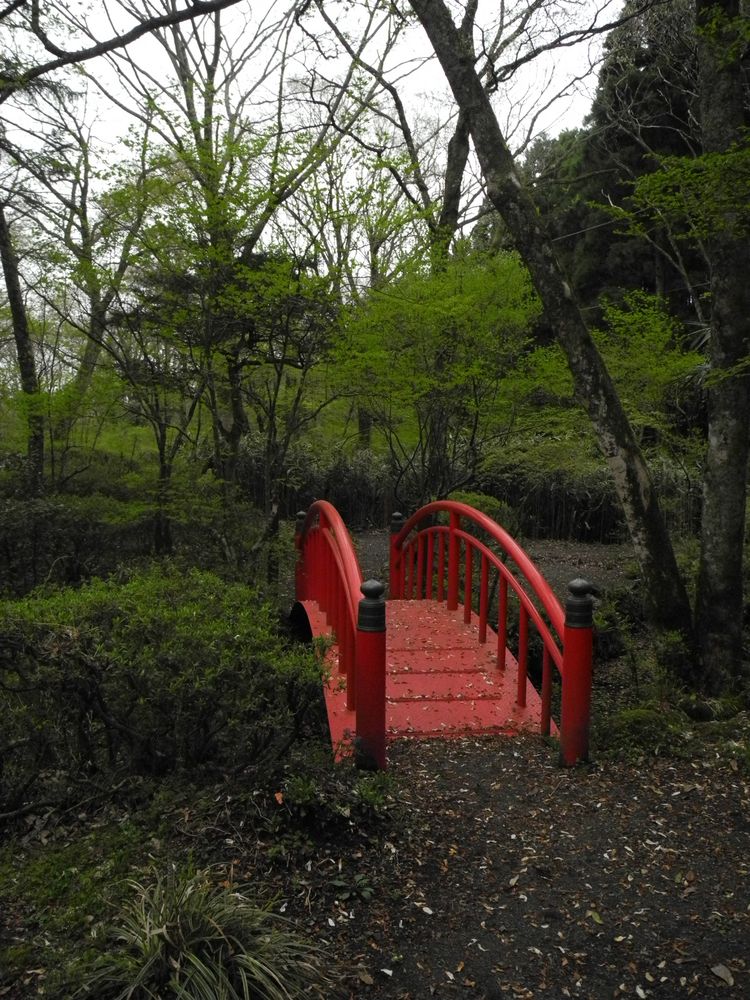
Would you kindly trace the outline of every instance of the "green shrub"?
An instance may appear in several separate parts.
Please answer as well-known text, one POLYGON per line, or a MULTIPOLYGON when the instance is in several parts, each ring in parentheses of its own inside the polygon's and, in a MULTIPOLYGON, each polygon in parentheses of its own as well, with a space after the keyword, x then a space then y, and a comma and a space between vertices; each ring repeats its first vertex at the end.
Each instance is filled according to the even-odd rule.
POLYGON ((610 716, 597 731, 597 743, 600 749, 613 756, 628 758, 638 758, 644 756, 681 756, 683 752, 683 737, 685 730, 685 718, 679 713, 649 706, 639 706, 619 711, 610 716))
POLYGON ((386 507, 390 494, 392 475, 387 458, 368 449, 362 449, 348 455, 336 452, 332 463, 326 471, 323 495, 338 509, 346 523, 351 526, 364 526, 384 523, 387 514, 386 507))
POLYGON ((118 500, 96 494, 86 497, 58 496, 36 499, 0 498, 0 578, 6 595, 21 595, 44 583, 76 583, 92 576, 111 572, 121 563, 144 556, 151 550, 151 538, 148 528, 148 510, 142 503, 118 500))
POLYGON ((302 440, 291 445, 280 468, 275 469, 273 485, 268 480, 269 471, 265 464, 265 447, 261 438, 249 436, 244 439, 239 471, 239 482, 243 493, 261 508, 266 504, 272 485, 283 517, 292 519, 298 510, 305 509, 316 499, 326 499, 338 509, 348 526, 362 527, 373 524, 383 524, 387 518, 386 507, 389 503, 393 477, 387 457, 366 448, 350 452, 342 450, 341 441, 335 437, 328 443, 302 440))
POLYGON ((451 494, 449 499, 466 504, 485 514, 506 530, 512 537, 517 537, 520 532, 520 522, 518 514, 509 504, 495 497, 485 493, 464 491, 456 491, 451 494))
POLYGON ((246 893, 228 885, 214 886, 207 872, 192 874, 172 872, 165 876, 157 875, 151 884, 129 883, 134 896, 124 909, 119 925, 112 933, 107 956, 101 959, 76 996, 110 1000, 205 1000, 290 1000, 303 996, 332 997, 338 992, 336 975, 330 971, 330 961, 321 948, 307 942, 294 933, 284 919, 253 903, 246 893))
MULTIPOLYGON (((219 483, 210 473, 200 476, 184 473, 173 476, 166 502, 160 503, 155 476, 133 474, 119 482, 121 497, 98 492, 87 495, 55 495, 36 499, 0 497, 0 575, 4 596, 22 596, 42 584, 73 584, 112 573, 124 566, 135 566, 154 554, 156 542, 156 522, 160 517, 168 523, 172 556, 186 564, 212 570, 235 579, 246 579, 249 572, 262 577, 263 561, 254 550, 267 524, 262 512, 219 483)), ((287 541, 288 552, 293 553, 291 542, 287 541)))
POLYGON ((282 755, 291 743, 308 732, 308 720, 320 701, 319 664, 313 654, 283 640, 271 610, 252 589, 239 584, 228 585, 210 573, 161 567, 131 577, 123 583, 95 580, 77 590, 55 590, 0 604, 0 702, 5 722, 0 732, 0 802, 12 809, 24 800, 31 785, 56 781, 60 787, 112 771, 158 774, 182 768, 196 769, 209 765, 231 769, 282 755))

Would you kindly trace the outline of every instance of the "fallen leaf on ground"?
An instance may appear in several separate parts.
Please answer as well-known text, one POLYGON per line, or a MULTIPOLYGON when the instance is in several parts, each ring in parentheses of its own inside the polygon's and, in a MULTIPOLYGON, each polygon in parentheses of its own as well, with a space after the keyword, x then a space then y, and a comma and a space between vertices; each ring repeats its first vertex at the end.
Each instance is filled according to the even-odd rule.
POLYGON ((729 986, 734 986, 734 979, 730 970, 724 964, 718 964, 710 968, 713 974, 724 981, 729 986))

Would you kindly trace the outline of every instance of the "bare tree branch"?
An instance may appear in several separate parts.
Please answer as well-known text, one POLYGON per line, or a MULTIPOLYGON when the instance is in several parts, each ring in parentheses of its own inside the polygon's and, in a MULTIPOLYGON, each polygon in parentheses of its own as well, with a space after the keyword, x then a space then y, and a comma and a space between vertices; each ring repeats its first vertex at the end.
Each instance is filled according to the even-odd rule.
MULTIPOLYGON (((31 0, 29 24, 31 32, 54 58, 25 69, 20 68, 15 72, 6 69, 0 80, 0 104, 15 93, 26 88, 36 80, 63 67, 81 63, 125 47, 143 36, 156 30, 219 11, 238 4, 241 0, 193 0, 183 10, 175 9, 146 18, 130 30, 82 48, 67 50, 53 42, 41 25, 38 0, 31 0)), ((7 6, 0 14, 0 20, 27 6, 29 0, 21 0, 7 6)))

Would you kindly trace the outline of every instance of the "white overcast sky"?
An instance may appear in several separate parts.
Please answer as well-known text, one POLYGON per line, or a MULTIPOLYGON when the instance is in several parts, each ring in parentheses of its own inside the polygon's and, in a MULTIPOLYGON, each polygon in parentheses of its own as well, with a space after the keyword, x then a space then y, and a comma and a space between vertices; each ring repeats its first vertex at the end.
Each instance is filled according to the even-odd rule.
MULTIPOLYGON (((583 74, 600 49, 601 39, 593 44, 556 50, 537 60, 515 78, 511 86, 499 93, 495 100, 497 112, 512 147, 518 148, 524 141, 530 124, 534 133, 545 131, 554 135, 562 129, 579 125, 588 111, 596 81, 595 73, 572 85, 568 94, 541 110, 548 99, 568 81, 583 74)), ((401 84, 401 88, 413 115, 423 113, 445 117, 454 103, 438 61, 433 59, 401 84)), ((621 6, 621 0, 550 0, 546 29, 567 30, 573 23, 571 12, 577 17, 591 17, 596 10, 601 10, 601 20, 611 20, 621 6)), ((221 14, 228 32, 233 33, 244 18, 250 17, 254 23, 278 16, 289 10, 288 0, 247 0, 221 14)), ((96 5, 74 3, 65 5, 71 11, 88 9, 87 17, 99 38, 112 34, 111 24, 103 11, 108 8, 117 27, 133 23, 115 3, 96 5)), ((421 28, 415 24, 403 41, 397 57, 399 61, 429 55, 429 44, 421 28)), ((144 39, 131 46, 132 57, 153 67, 162 64, 165 75, 169 70, 159 46, 149 39, 144 39)), ((123 114, 100 106, 97 133, 111 139, 128 125, 123 114)), ((484 0, 480 3, 478 23, 491 23, 499 7, 497 0, 484 0)), ((94 75, 107 76, 107 68, 101 60, 87 64, 87 71, 94 75)), ((142 7, 140 0, 132 0, 134 6, 142 7)), ((153 6, 158 8, 158 0, 150 0, 153 6)))

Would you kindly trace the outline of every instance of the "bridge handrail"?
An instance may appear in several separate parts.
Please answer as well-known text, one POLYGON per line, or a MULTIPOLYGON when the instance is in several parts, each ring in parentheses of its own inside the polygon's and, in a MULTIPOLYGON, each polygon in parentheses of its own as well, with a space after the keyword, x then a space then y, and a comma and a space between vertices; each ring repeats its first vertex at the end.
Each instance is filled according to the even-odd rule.
MULTIPOLYGON (((562 639, 564 627, 564 611, 559 601, 549 585, 523 548, 499 525, 488 516, 460 501, 439 500, 430 502, 408 518, 399 532, 393 539, 392 546, 402 552, 404 543, 417 525, 431 514, 447 513, 466 518, 472 521, 494 539, 514 562, 539 600, 557 635, 562 639)), ((482 542, 459 529, 458 534, 478 551, 484 549, 484 555, 494 556, 491 550, 482 542)), ((520 597, 524 590, 515 588, 520 597)), ((502 573, 512 576, 506 568, 502 573)))
MULTIPOLYGON (((563 641, 562 630, 564 626, 564 614, 556 596, 552 595, 557 604, 557 610, 553 607, 553 613, 558 610, 563 619, 563 621, 556 622, 548 607, 543 602, 543 607, 550 619, 549 625, 518 579, 498 555, 482 542, 467 532, 460 530, 455 535, 489 561, 511 587, 537 629, 559 671, 562 671, 562 651, 559 644, 563 641), (551 625, 557 635, 552 635, 551 625)), ((449 529, 443 525, 437 526, 437 530, 447 533, 449 529)))
POLYGON ((475 554, 478 558, 478 640, 481 645, 487 641, 490 593, 489 582, 490 568, 494 568, 498 578, 497 665, 503 671, 507 662, 514 662, 517 674, 516 704, 526 707, 529 655, 529 625, 534 625, 542 641, 541 686, 541 732, 549 736, 552 724, 553 663, 560 677, 560 731, 561 761, 567 766, 587 757, 590 720, 593 628, 591 594, 595 589, 586 580, 572 580, 565 612, 546 580, 517 541, 487 515, 459 501, 441 500, 428 503, 402 523, 395 514, 391 527, 390 598, 432 598, 436 583, 438 603, 445 600, 448 611, 458 610, 460 585, 463 579, 463 618, 468 625, 474 612, 475 554), (511 591, 518 602, 519 610, 515 657, 508 644, 508 599, 511 591), (424 523, 432 515, 448 513, 449 525, 424 523), (472 525, 484 530, 487 542, 466 530, 472 525), (501 557, 506 554, 516 566, 512 571, 501 557), (491 548, 493 544, 500 548, 501 556, 491 548))
POLYGON ((298 553, 295 587, 297 601, 315 600, 327 616, 330 624, 336 634, 339 648, 339 671, 347 677, 347 707, 354 708, 355 690, 355 654, 358 608, 363 577, 355 549, 343 520, 334 506, 326 500, 316 500, 310 507, 304 517, 299 519, 295 533, 295 543, 298 553))

